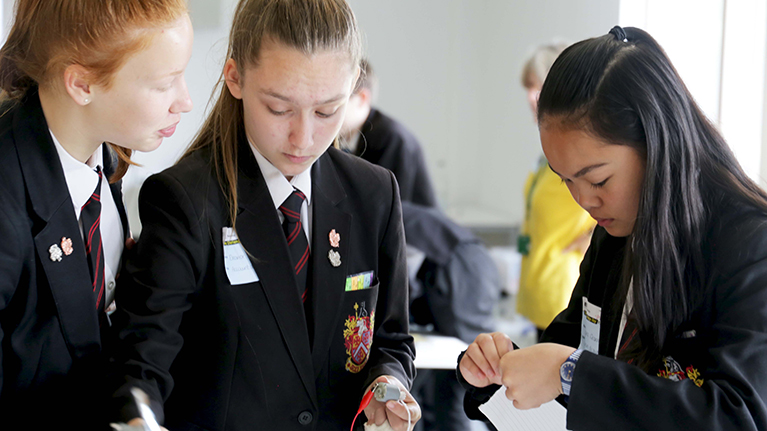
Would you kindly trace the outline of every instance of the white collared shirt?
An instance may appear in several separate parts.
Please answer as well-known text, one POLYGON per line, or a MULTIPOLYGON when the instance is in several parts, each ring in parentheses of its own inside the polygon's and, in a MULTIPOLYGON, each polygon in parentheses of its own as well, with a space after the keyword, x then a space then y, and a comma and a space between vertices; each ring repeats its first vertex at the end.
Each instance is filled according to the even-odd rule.
MULTIPOLYGON (((118 210, 110 189, 106 173, 104 173, 100 188, 101 208, 100 230, 104 255, 105 307, 109 307, 114 299, 115 287, 115 277, 119 268, 120 259, 124 245, 123 241, 124 235, 122 224, 118 210)), ((73 240, 76 248, 78 243, 84 247, 83 229, 80 214, 82 206, 87 202, 98 183, 98 175, 95 168, 100 165, 103 171, 103 144, 99 146, 86 163, 80 162, 67 152, 51 131, 51 135, 60 159, 67 185, 81 232, 80 241, 73 240)))
POLYGON ((622 313, 616 345, 614 358, 617 359, 618 354, 621 346, 621 342, 626 326, 628 318, 632 310, 633 306, 633 278, 632 276, 630 283, 627 294, 622 313))
POLYGON ((311 251, 311 234, 312 230, 311 205, 312 200, 311 167, 313 164, 303 172, 293 177, 289 182, 284 175, 261 154, 253 144, 249 142, 269 191, 281 223, 284 221, 284 214, 278 209, 288 197, 292 194, 294 187, 302 192, 307 197, 301 208, 301 220, 311 251))

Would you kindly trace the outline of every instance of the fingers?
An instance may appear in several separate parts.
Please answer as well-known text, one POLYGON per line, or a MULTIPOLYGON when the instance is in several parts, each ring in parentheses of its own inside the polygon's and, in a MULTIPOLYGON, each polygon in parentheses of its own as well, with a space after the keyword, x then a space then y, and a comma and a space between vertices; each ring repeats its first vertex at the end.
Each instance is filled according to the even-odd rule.
POLYGON ((495 343, 496 350, 498 350, 499 358, 509 352, 513 350, 513 344, 509 337, 504 333, 496 332, 491 334, 493 339, 495 343))
POLYGON ((506 398, 510 400, 516 409, 525 410, 540 407, 541 403, 534 401, 530 402, 529 399, 522 398, 518 398, 514 388, 507 388, 505 392, 506 398))
POLYGON ((381 382, 385 382, 391 385, 396 385, 399 389, 401 394, 400 401, 388 401, 384 404, 373 399, 365 411, 369 424, 382 425, 388 421, 391 427, 397 431, 404 431, 408 430, 408 417, 409 415, 410 430, 421 417, 421 411, 420 407, 408 390, 395 376, 383 375, 375 379, 368 389, 370 391, 374 383, 381 382))
MULTIPOLYGON (((369 405, 364 411, 369 424, 381 425, 385 423, 387 419, 387 414, 385 404, 372 399, 369 405)), ((397 379, 392 376, 381 375, 375 379, 368 387, 366 391, 367 392, 371 391, 375 385, 375 384, 380 382, 397 384, 400 388, 400 390, 404 390, 404 386, 397 379)))
POLYGON ((511 352, 504 356, 501 361, 501 367, 503 371, 502 384, 507 388, 505 394, 508 399, 513 401, 515 406, 521 409, 535 408, 556 398, 561 392, 561 383, 559 375, 560 366, 575 349, 571 347, 552 343, 540 343, 533 346, 511 352))
POLYGON ((374 418, 373 422, 379 426, 383 425, 387 420, 387 414, 386 409, 384 404, 376 401, 376 406, 374 410, 374 418))
POLYGON ((386 409, 384 404, 373 400, 368 407, 364 408, 364 412, 368 420, 368 424, 372 424, 381 425, 385 422, 387 417, 386 413, 386 409))
POLYGON ((412 429, 421 416, 420 406, 414 400, 410 402, 399 401, 401 402, 389 401, 386 403, 387 415, 390 426, 396 431, 408 431, 412 429))
POLYGON ((462 359, 459 365, 459 369, 461 374, 468 383, 475 387, 484 387, 490 384, 490 380, 488 378, 474 362, 467 352, 462 359))
POLYGON ((482 334, 478 335, 474 342, 468 347, 459 367, 465 379, 471 384, 478 387, 484 387, 491 383, 501 384, 501 375, 500 360, 502 356, 513 349, 513 345, 508 337, 504 333, 497 332, 490 334, 482 334))

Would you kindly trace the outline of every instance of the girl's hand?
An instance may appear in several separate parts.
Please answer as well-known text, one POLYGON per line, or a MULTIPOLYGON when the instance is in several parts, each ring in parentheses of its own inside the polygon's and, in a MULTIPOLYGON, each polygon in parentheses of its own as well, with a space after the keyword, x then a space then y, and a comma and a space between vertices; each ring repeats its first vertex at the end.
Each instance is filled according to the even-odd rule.
POLYGON ((556 398, 561 392, 560 367, 575 350, 571 347, 552 343, 542 343, 507 353, 501 360, 502 384, 507 388, 506 397, 513 402, 514 406, 519 409, 526 409, 535 408, 556 398))
POLYGON ((459 365, 459 370, 466 381, 474 387, 485 387, 491 384, 502 384, 501 375, 502 377, 501 359, 506 353, 513 350, 513 344, 506 334, 499 332, 488 334, 480 334, 476 338, 468 347, 459 365))
POLYGON ((371 391, 374 385, 379 382, 383 382, 396 385, 404 396, 403 404, 396 401, 389 401, 382 403, 373 398, 368 406, 364 411, 369 424, 382 425, 388 420, 390 427, 397 431, 410 431, 421 417, 421 408, 406 388, 397 378, 387 375, 382 375, 375 379, 367 389, 367 391, 371 391), (410 418, 410 426, 408 429, 408 411, 410 418))

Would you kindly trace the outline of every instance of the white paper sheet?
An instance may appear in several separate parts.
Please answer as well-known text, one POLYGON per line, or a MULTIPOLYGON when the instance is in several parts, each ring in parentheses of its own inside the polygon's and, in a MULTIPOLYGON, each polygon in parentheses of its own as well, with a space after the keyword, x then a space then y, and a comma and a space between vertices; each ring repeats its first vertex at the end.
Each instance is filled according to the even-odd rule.
POLYGON ((480 411, 492 422, 499 431, 566 431, 566 409, 556 401, 552 401, 534 409, 522 410, 515 408, 513 404, 505 395, 506 388, 502 387, 492 396, 489 401, 479 407, 480 411))

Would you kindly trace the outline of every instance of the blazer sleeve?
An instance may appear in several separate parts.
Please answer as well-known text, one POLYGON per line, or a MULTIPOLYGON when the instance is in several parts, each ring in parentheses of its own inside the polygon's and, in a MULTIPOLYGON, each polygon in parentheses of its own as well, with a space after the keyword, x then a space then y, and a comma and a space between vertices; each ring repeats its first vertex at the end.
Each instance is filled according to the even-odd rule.
POLYGON ((698 386, 691 378, 675 381, 644 373, 640 368, 607 357, 584 352, 575 369, 567 416, 568 429, 577 430, 617 429, 632 430, 646 429, 667 430, 690 429, 741 430, 767 430, 767 360, 767 277, 767 228, 755 230, 740 229, 739 235, 721 235, 720 250, 713 259, 708 291, 700 312, 704 315, 694 338, 673 340, 677 352, 697 352, 692 373, 699 372, 698 386))
MULTIPOLYGON (((28 265, 23 262, 23 255, 33 255, 34 248, 28 249, 22 244, 21 226, 18 225, 19 216, 15 214, 17 206, 9 197, 4 189, 0 188, 0 236, 3 242, 3 247, 0 247, 0 316, 7 307, 17 290, 25 271, 28 279, 28 265)), ((7 328, 0 324, 0 364, 6 364, 2 347, 6 344, 5 335, 7 328)), ((5 376, 4 367, 0 365, 0 394, 1 396, 5 376)))
POLYGON ((402 214, 397 182, 393 174, 389 173, 391 183, 392 197, 388 219, 379 248, 379 288, 374 337, 369 361, 370 365, 365 387, 380 375, 392 375, 401 381, 406 387, 410 388, 415 374, 414 358, 415 350, 413 338, 409 333, 409 311, 405 240, 402 214))
POLYGON ((208 244, 207 229, 189 194, 175 178, 164 172, 150 177, 142 187, 139 198, 139 207, 143 228, 135 249, 127 261, 116 294, 117 311, 112 316, 119 337, 115 354, 115 407, 122 421, 139 416, 130 396, 130 388, 134 386, 141 388, 149 395, 152 407, 160 423, 164 417, 162 403, 169 395, 174 385, 169 370, 183 343, 179 328, 184 312, 190 309, 194 298, 201 288, 202 272, 206 266, 208 244))

